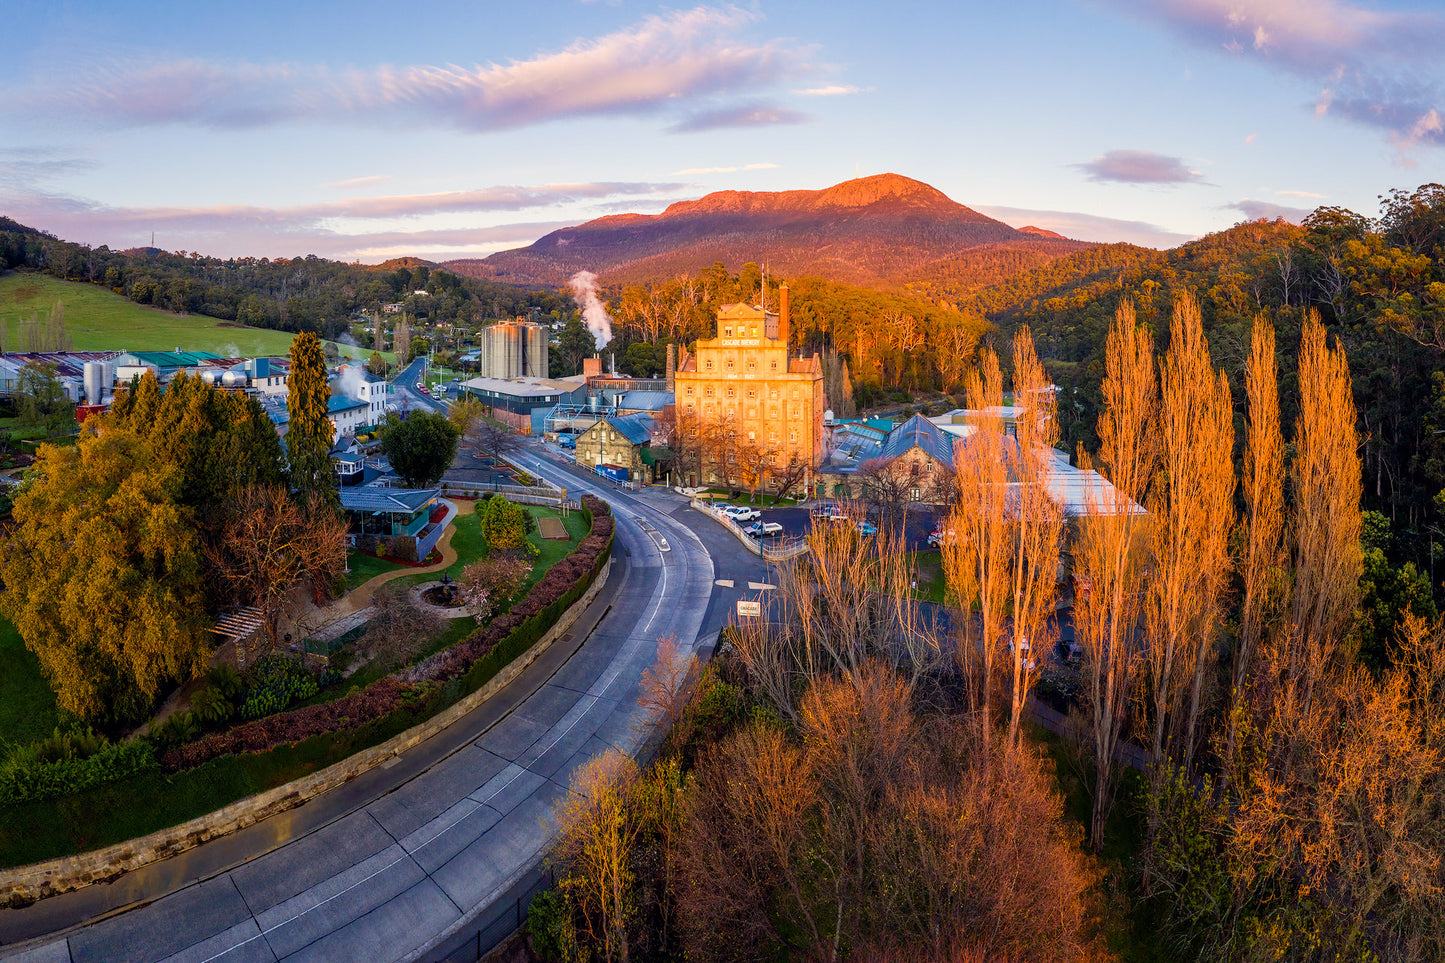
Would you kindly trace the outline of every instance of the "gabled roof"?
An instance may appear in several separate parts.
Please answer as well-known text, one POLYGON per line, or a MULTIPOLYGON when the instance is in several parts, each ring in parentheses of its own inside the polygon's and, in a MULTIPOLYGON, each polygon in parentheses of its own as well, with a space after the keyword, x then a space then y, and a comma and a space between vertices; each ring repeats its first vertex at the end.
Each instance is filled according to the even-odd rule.
POLYGON ((622 416, 610 416, 603 420, 634 445, 646 445, 650 443, 653 424, 653 419, 651 415, 644 413, 639 413, 622 416))
POLYGON ((436 498, 439 493, 439 489, 418 489, 367 487, 340 488, 339 495, 342 508, 349 511, 372 512, 412 513, 423 507, 436 498))
POLYGON ((890 459, 897 457, 914 448, 919 448, 941 465, 951 469, 953 465, 953 436, 944 431, 921 415, 914 415, 892 431, 882 446, 879 457, 890 459))

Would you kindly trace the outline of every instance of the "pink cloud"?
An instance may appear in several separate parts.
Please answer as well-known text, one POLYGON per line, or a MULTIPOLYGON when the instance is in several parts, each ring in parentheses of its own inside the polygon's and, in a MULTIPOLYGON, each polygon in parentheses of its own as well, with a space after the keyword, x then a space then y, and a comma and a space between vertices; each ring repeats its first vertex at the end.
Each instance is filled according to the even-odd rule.
POLYGON ((992 206, 974 206, 977 211, 1016 227, 1031 225, 1054 231, 1074 239, 1104 243, 1125 242, 1158 249, 1168 249, 1194 239, 1196 235, 1178 233, 1148 222, 1118 219, 1078 212, 1026 209, 992 206))
POLYGON ((778 41, 750 43, 738 38, 759 16, 735 7, 699 8, 646 17, 633 26, 593 39, 581 39, 560 50, 505 64, 384 66, 336 71, 317 66, 288 64, 214 63, 195 60, 168 62, 119 62, 93 67, 86 76, 40 79, 11 98, 11 108, 80 112, 119 125, 140 126, 175 123, 222 128, 243 128, 297 120, 341 122, 367 116, 404 114, 410 123, 426 122, 468 130, 499 130, 569 117, 685 110, 691 100, 762 88, 797 74, 803 50, 786 48, 778 41))
POLYGON ((1089 162, 1074 165, 1094 181, 1145 184, 1170 184, 1203 183, 1203 174, 1188 167, 1181 158, 1136 150, 1111 150, 1089 162))
POLYGON ((1445 145, 1445 134, 1429 121, 1445 107, 1438 51, 1445 48, 1445 17, 1435 9, 1427 12, 1376 9, 1339 0, 1113 0, 1115 6, 1161 25, 1189 41, 1304 78, 1323 90, 1311 105, 1317 117, 1334 116, 1384 130, 1391 141, 1406 150, 1420 144, 1445 145))

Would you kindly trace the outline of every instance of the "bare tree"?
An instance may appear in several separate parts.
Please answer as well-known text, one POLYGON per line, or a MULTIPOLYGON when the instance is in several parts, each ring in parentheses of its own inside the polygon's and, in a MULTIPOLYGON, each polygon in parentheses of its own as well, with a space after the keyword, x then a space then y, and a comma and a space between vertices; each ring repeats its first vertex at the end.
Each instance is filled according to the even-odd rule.
POLYGON ((956 656, 965 675, 970 705, 986 754, 992 745, 994 701, 996 697, 995 652, 1004 646, 1006 610, 1009 590, 1009 564, 1012 552, 1007 523, 1008 486, 1003 451, 1001 376, 996 355, 990 350, 983 351, 980 371, 969 373, 966 384, 969 406, 980 414, 972 432, 957 448, 955 460, 959 498, 947 520, 942 549, 944 575, 950 593, 961 611, 955 623, 961 627, 956 656))
POLYGON ((1026 702, 1041 666, 1054 641, 1050 620, 1056 604, 1063 512, 1049 490, 1054 448, 1059 436, 1052 387, 1038 359, 1029 329, 1024 325, 1015 335, 1013 346, 1015 402, 1021 410, 1016 422, 1016 445, 1008 454, 1014 482, 1012 504, 1008 506, 1012 535, 1011 615, 1012 619, 1009 746, 1017 751, 1022 745, 1021 721, 1026 702))
MULTIPOLYGON (((1101 850, 1117 786, 1118 764, 1115 755, 1127 715, 1141 651, 1140 633, 1144 588, 1141 575, 1146 559, 1147 521, 1141 510, 1155 462, 1152 426, 1157 399, 1151 334, 1137 323, 1132 302, 1123 301, 1108 334, 1103 392, 1104 408, 1099 421, 1100 459, 1110 485, 1091 475, 1074 551, 1076 586, 1073 612, 1077 638, 1082 645, 1094 769, 1090 840, 1096 852, 1101 850)), ((1089 459, 1080 451, 1080 467, 1090 473, 1089 459)))
POLYGON ((586 922, 586 936, 607 961, 629 959, 628 929, 630 893, 633 883, 632 848, 643 823, 630 815, 630 796, 639 775, 635 763, 613 748, 583 764, 573 775, 570 790, 559 805, 560 834, 554 856, 567 870, 559 885, 574 899, 586 922))
POLYGON ((648 724, 655 724, 665 732, 671 729, 680 717, 685 701, 685 686, 696 660, 695 656, 688 655, 683 651, 675 634, 669 634, 659 639, 656 662, 643 673, 640 685, 640 693, 637 702, 649 715, 648 724))
POLYGON ((515 432, 508 426, 489 418, 482 417, 473 421, 471 433, 466 438, 477 453, 498 462, 507 456, 520 449, 521 443, 515 432))

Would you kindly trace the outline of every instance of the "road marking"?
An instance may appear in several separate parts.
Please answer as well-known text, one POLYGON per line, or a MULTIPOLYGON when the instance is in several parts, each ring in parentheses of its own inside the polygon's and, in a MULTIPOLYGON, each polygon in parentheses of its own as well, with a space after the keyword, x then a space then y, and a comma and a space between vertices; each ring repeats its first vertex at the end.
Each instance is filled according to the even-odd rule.
POLYGON ((735 582, 731 579, 717 579, 714 583, 718 586, 728 588, 735 588, 735 582))
POLYGON ((768 583, 749 581, 748 584, 749 589, 756 590, 771 590, 777 587, 768 583))

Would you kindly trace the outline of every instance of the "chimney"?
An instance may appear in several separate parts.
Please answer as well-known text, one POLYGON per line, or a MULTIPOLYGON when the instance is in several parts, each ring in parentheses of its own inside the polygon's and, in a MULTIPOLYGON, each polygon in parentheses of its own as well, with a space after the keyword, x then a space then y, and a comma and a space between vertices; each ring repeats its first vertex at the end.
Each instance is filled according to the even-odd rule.
POLYGON ((667 391, 671 392, 675 391, 676 357, 676 344, 669 343, 667 346, 666 361, 666 379, 667 391))
POLYGON ((780 286, 779 291, 778 340, 783 341, 786 347, 789 338, 789 292, 788 287, 785 283, 780 286))
POLYGON ((598 357, 592 357, 583 359, 583 373, 585 377, 589 378, 601 376, 602 372, 602 360, 598 357))

